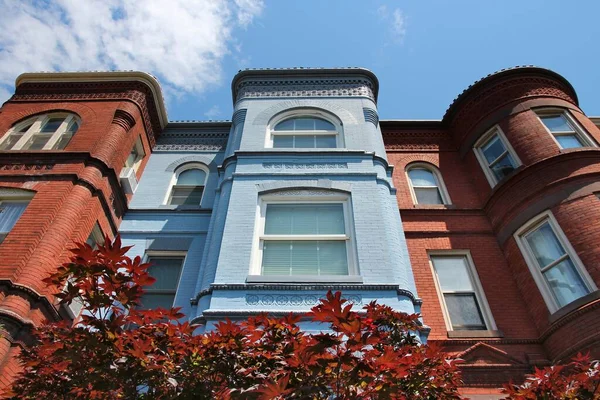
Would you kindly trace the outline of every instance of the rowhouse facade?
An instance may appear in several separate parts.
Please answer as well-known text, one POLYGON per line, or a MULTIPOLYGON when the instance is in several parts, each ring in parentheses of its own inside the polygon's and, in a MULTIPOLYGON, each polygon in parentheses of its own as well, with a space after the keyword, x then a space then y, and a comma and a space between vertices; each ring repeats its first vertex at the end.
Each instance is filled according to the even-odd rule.
POLYGON ((473 84, 454 101, 441 121, 379 121, 377 109, 378 80, 370 71, 359 68, 244 70, 232 80, 233 113, 231 121, 168 122, 158 82, 148 74, 130 72, 22 74, 17 80, 16 94, 0 108, 0 237, 0 315, 4 329, 0 351, 3 384, 8 384, 16 368, 13 355, 28 342, 28 330, 45 319, 75 318, 77 306, 58 310, 40 280, 68 257, 68 249, 77 241, 97 242, 120 233, 132 256, 140 255, 152 263, 151 273, 158 281, 143 297, 144 307, 178 306, 204 331, 223 318, 240 319, 264 310, 276 314, 307 311, 329 290, 340 290, 357 306, 376 300, 403 312, 420 312, 426 329, 421 339, 439 343, 446 352, 464 359, 465 394, 493 399, 503 381, 518 380, 534 367, 565 359, 587 348, 600 357, 596 328, 600 323, 597 298, 600 222, 600 129, 578 107, 575 90, 562 76, 543 68, 521 67, 497 72, 473 84))

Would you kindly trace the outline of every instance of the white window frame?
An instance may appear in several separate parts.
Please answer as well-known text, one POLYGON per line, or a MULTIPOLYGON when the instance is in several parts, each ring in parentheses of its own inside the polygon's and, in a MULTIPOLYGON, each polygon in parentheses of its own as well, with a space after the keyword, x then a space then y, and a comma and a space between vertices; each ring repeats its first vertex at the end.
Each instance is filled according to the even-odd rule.
MULTIPOLYGON (((299 136, 304 135, 310 136, 319 135, 336 135, 336 148, 344 148, 343 126, 341 122, 331 115, 322 111, 314 109, 297 109, 282 113, 274 117, 269 123, 267 127, 267 132, 265 144, 265 148, 273 148, 273 137, 277 135, 299 136), (332 131, 274 131, 275 126, 282 121, 298 117, 317 118, 325 120, 333 124, 336 130, 332 131)), ((296 150, 317 150, 322 148, 276 148, 274 149, 281 150, 291 149, 296 150)), ((327 150, 332 149, 333 148, 323 148, 327 150)))
POLYGON ((141 136, 138 136, 132 148, 132 150, 129 154, 135 149, 137 156, 136 160, 130 165, 128 165, 129 155, 124 164, 124 168, 131 168, 137 172, 146 154, 143 145, 142 141, 141 136))
POLYGON ((535 112, 540 122, 561 150, 563 148, 555 137, 557 136, 570 136, 575 135, 582 144, 582 147, 598 147, 597 145, 591 137, 586 131, 576 120, 567 109, 559 108, 544 108, 540 109, 536 109, 535 112), (561 115, 564 116, 568 122, 573 127, 573 131, 552 132, 545 124, 542 119, 542 117, 557 116, 561 115))
POLYGON ((177 284, 174 290, 170 290, 152 289, 152 286, 144 287, 144 293, 165 294, 173 294, 173 303, 171 307, 175 306, 176 296, 180 286, 187 257, 187 251, 163 251, 147 250, 143 257, 143 263, 151 263, 151 258, 182 258, 181 268, 179 272, 179 276, 177 280, 177 284))
MULTIPOLYGON (((515 163, 514 167, 515 171, 522 163, 521 161, 507 139, 501 128, 497 125, 488 130, 475 144, 473 148, 474 152, 491 187, 494 187, 498 182, 497 178, 490 168, 488 163, 482 150, 482 147, 490 141, 495 134, 497 134, 501 142, 505 148, 505 152, 509 154, 513 159, 515 163)), ((504 153, 496 159, 497 160, 505 155, 504 153)))
POLYGON ((474 293, 480 309, 487 331, 496 331, 497 327, 482 286, 470 252, 469 250, 428 250, 427 252, 431 271, 442 311, 447 331, 478 332, 478 330, 455 330, 453 328, 449 312, 445 302, 444 293, 451 293, 442 291, 436 270, 433 262, 433 258, 438 257, 452 257, 461 256, 465 258, 470 279, 474 289, 474 293))
POLYGON ((11 148, 2 151, 21 150, 29 151, 24 147, 35 134, 39 133, 44 124, 51 118, 66 118, 57 129, 42 149, 38 150, 30 150, 32 151, 55 150, 63 150, 53 148, 58 142, 69 126, 73 121, 77 123, 80 128, 81 124, 81 121, 76 115, 62 112, 63 113, 51 113, 43 114, 29 118, 11 127, 0 140, 0 147, 6 142, 13 133, 32 123, 31 127, 26 131, 23 135, 11 148))
MULTIPOLYGON (((430 164, 422 162, 416 162, 408 165, 405 170, 406 178, 407 178, 413 203, 415 205, 431 206, 442 205, 452 205, 451 200, 443 179, 440 172, 438 168, 430 164), (409 172, 413 169, 424 169, 432 173, 436 182, 438 191, 442 200, 442 204, 419 204, 417 198, 412 181, 410 177, 409 172)), ((434 188, 431 186, 418 186, 418 188, 434 188)))
POLYGON ((360 276, 356 251, 355 237, 350 233, 355 231, 351 214, 351 201, 350 196, 342 194, 335 194, 323 196, 314 196, 310 195, 302 196, 278 196, 277 194, 267 195, 260 196, 257 206, 256 219, 251 260, 249 275, 274 277, 280 275, 263 275, 262 270, 263 250, 264 240, 271 240, 275 239, 288 240, 325 240, 329 238, 333 240, 345 240, 348 266, 348 275, 311 275, 307 276, 299 275, 281 275, 282 280, 292 278, 317 277, 321 279, 331 278, 332 281, 343 277, 352 276, 356 277, 360 276), (266 210, 268 204, 287 204, 291 205, 302 204, 342 204, 343 210, 345 229, 346 234, 340 235, 313 235, 312 237, 308 235, 265 235, 266 210))
MULTIPOLYGON (((200 202, 197 206, 201 206, 204 196, 206 192, 206 184, 209 178, 210 171, 206 165, 201 163, 187 163, 177 168, 171 178, 165 198, 163 204, 166 205, 170 205, 171 200, 173 192, 173 190, 177 185, 177 181, 181 173, 188 170, 195 169, 199 169, 204 171, 206 175, 204 185, 198 185, 204 187, 202 194, 200 202)), ((190 186, 188 185, 180 185, 183 186, 190 186)))
MULTIPOLYGON (((596 285, 576 252, 565 235, 551 211, 547 210, 533 218, 516 231, 513 235, 530 271, 551 314, 566 306, 560 306, 554 297, 552 290, 546 281, 525 236, 540 227, 543 223, 548 222, 559 242, 571 260, 575 268, 575 272, 579 274, 584 284, 590 293, 598 289, 596 285)), ((553 267, 549 266, 547 269, 553 267)))

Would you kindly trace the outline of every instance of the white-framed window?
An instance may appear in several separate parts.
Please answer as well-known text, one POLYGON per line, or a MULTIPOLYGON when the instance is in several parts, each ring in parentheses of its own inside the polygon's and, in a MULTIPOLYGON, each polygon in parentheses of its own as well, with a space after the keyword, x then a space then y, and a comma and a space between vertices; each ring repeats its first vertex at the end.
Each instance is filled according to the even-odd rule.
POLYGON ((139 309, 154 309, 159 307, 169 309, 173 306, 186 254, 183 252, 150 252, 146 254, 146 262, 151 264, 147 271, 149 272, 150 276, 156 279, 155 283, 150 286, 144 288, 144 293, 141 298, 139 309))
POLYGON ((450 198, 440 173, 434 166, 424 163, 413 163, 408 166, 406 171, 413 201, 416 204, 424 205, 451 204, 450 198))
POLYGON ((57 150, 64 149, 78 129, 80 124, 79 118, 73 114, 65 113, 50 113, 32 117, 13 126, 4 136, 0 141, 0 150, 57 150))
POLYGON ((0 198, 0 243, 2 243, 23 213, 30 202, 31 196, 24 194, 21 196, 17 195, 4 197, 0 198))
POLYGON ((185 165, 177 169, 173 178, 174 180, 166 203, 170 205, 189 205, 200 206, 204 191, 206 180, 208 176, 208 169, 203 165, 194 163, 185 165))
POLYGON ((124 165, 125 168, 131 168, 137 171, 145 155, 145 153, 142 142, 141 137, 138 136, 124 165))
POLYGON ((354 253, 354 244, 351 236, 352 228, 349 199, 346 195, 318 197, 310 196, 300 198, 288 199, 275 196, 264 196, 258 205, 257 232, 255 243, 257 249, 250 275, 277 276, 296 276, 317 277, 359 275, 354 253))
POLYGON ((474 151, 488 181, 492 187, 518 167, 521 163, 502 131, 497 125, 484 134, 477 142, 474 147, 474 151))
POLYGON ((551 211, 546 211, 529 221, 514 234, 515 239, 551 313, 587 294, 597 288, 577 254, 562 231, 551 211))
POLYGON ((555 140, 559 147, 563 149, 586 147, 596 147, 595 143, 583 128, 579 125, 575 119, 567 110, 561 109, 542 109, 535 112, 547 130, 555 140))
POLYGON ((446 251, 428 251, 436 285, 448 331, 455 330, 496 330, 496 326, 469 252, 460 250, 450 250, 446 251))
POLYGON ((308 110, 297 110, 285 113, 276 117, 269 125, 266 147, 288 149, 298 148, 309 149, 316 149, 339 148, 343 147, 343 138, 341 134, 341 124, 336 119, 329 115, 319 111, 308 110))

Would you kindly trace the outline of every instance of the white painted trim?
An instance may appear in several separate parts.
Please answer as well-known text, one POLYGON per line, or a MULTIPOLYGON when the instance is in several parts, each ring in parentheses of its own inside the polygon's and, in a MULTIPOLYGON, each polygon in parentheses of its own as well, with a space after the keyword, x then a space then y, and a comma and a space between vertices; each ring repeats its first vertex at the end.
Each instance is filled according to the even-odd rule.
POLYGON ((548 222, 554 233, 573 263, 576 269, 589 292, 597 290, 596 285, 576 252, 565 235, 551 211, 547 210, 531 219, 515 232, 513 236, 516 242, 548 308, 551 314, 559 310, 561 307, 555 299, 551 289, 545 279, 525 237, 528 234, 534 231, 544 223, 548 222))
POLYGON ((450 250, 427 250, 430 267, 434 281, 440 304, 446 325, 447 331, 453 331, 451 320, 445 301, 445 300, 433 262, 432 257, 458 256, 462 256, 466 258, 469 276, 474 289, 474 293, 485 323, 487 330, 498 330, 482 286, 474 263, 471 254, 469 250, 460 250, 452 249, 450 250))
POLYGON ((343 276, 360 276, 356 251, 356 238, 352 234, 354 225, 351 211, 352 209, 350 196, 341 194, 330 196, 279 196, 275 193, 271 193, 258 197, 255 220, 255 224, 250 261, 249 275, 262 275, 263 244, 265 239, 272 240, 345 240, 348 266, 348 275, 343 276), (344 235, 264 235, 267 204, 332 204, 342 204, 344 217, 345 231, 344 235))
POLYGON ((501 129, 498 125, 496 125, 488 130, 474 145, 473 149, 477 159, 480 164, 485 175, 491 187, 494 187, 498 182, 497 178, 491 170, 481 148, 490 141, 495 134, 497 134, 501 142, 516 164, 513 168, 517 169, 522 163, 518 156, 512 147, 501 129))
POLYGON ((561 150, 562 147, 556 138, 556 135, 544 124, 542 117, 547 116, 564 116, 568 122, 575 129, 572 131, 559 132, 558 136, 562 136, 561 133, 568 134, 570 133, 575 134, 582 143, 584 147, 599 147, 587 132, 578 122, 567 109, 559 108, 553 107, 555 108, 540 108, 534 110, 539 121, 561 150))
POLYGON ((99 82, 122 81, 137 81, 146 85, 152 92, 154 101, 158 111, 158 115, 161 127, 164 128, 168 122, 168 118, 160 85, 156 78, 147 73, 139 71, 99 71, 95 72, 47 72, 23 73, 16 78, 15 87, 27 82, 42 83, 79 82, 99 82))
POLYGON ((146 155, 143 145, 142 141, 141 136, 138 136, 135 141, 133 146, 131 150, 136 149, 138 156, 137 160, 135 161, 133 165, 129 166, 127 164, 127 158, 124 167, 127 168, 132 168, 137 172, 143 160, 146 155))
POLYGON ((407 165, 405 170, 405 174, 407 179, 410 191, 413 202, 416 206, 418 203, 415 191, 413 186, 412 181, 409 175, 410 170, 415 169, 423 169, 427 170, 432 173, 436 182, 438 191, 442 200, 442 204, 447 205, 451 205, 452 203, 448 192, 443 179, 441 173, 437 167, 429 163, 425 162, 414 162, 407 165))
MULTIPOLYGON (((59 126, 53 133, 47 133, 43 135, 51 136, 42 149, 31 151, 52 150, 56 144, 60 139, 72 122, 76 122, 80 128, 82 122, 75 114, 63 112, 50 112, 33 116, 16 124, 8 130, 0 140, 1 147, 13 134, 29 124, 32 124, 22 135, 20 139, 10 148, 2 151, 21 150, 30 150, 25 147, 34 136, 40 134, 41 129, 48 120, 52 118, 65 118, 59 126)), ((72 134, 75 135, 77 131, 72 134)))
MULTIPOLYGON (((206 183, 209 177, 210 171, 207 165, 197 162, 189 162, 177 167, 171 177, 169 184, 168 189, 165 196, 163 204, 166 205, 170 205, 173 189, 176 185, 179 176, 182 172, 193 169, 199 169, 205 172, 206 176, 203 187, 206 188, 206 183)), ((201 206, 204 199, 205 190, 203 190, 201 200, 199 206, 201 206)))
POLYGON ((336 135, 336 148, 344 148, 345 144, 343 132, 343 127, 341 121, 334 115, 321 109, 313 108, 295 108, 280 113, 274 116, 268 123, 266 132, 265 145, 266 148, 273 148, 273 136, 278 135, 336 135), (337 130, 333 131, 279 131, 275 132, 273 129, 279 122, 296 117, 314 117, 323 119, 333 124, 337 130))

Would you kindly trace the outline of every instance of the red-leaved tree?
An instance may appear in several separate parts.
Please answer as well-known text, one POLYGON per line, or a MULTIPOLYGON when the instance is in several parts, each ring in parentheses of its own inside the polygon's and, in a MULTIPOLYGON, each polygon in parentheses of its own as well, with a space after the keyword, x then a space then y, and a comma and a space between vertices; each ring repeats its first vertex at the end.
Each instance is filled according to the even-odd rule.
MULTIPOLYGON (((196 327, 181 321, 184 316, 176 309, 138 310, 143 289, 155 281, 147 272, 149 265, 125 256, 127 250, 118 237, 95 250, 86 244, 79 244, 70 262, 63 265, 44 282, 56 288, 61 305, 81 300, 85 311, 75 327, 66 322, 44 325, 35 331, 36 343, 21 352, 22 371, 7 396, 14 399, 356 399, 458 399, 460 380, 455 360, 446 359, 439 349, 418 343, 415 334, 420 328, 417 315, 407 315, 373 302, 357 311, 337 293, 329 293, 310 313, 276 318, 263 314, 241 322, 223 321, 208 333, 193 335, 196 327), (309 334, 299 328, 300 319, 322 323, 323 333, 309 334)), ((568 378, 558 378, 564 370, 547 370, 536 372, 537 380, 529 380, 522 386, 507 386, 507 394, 512 398, 532 399, 555 385, 557 389, 552 394, 571 393, 568 378)), ((580 358, 571 375, 580 382, 577 393, 596 393, 598 379, 598 365, 586 370, 587 360, 580 358)), ((557 398, 597 398, 597 397, 559 397, 557 398)))
POLYGON ((418 343, 415 334, 420 329, 416 315, 403 314, 373 302, 358 312, 337 293, 329 293, 310 313, 276 318, 263 314, 241 322, 224 321, 207 333, 194 335, 195 326, 182 322, 183 316, 177 309, 137 310, 144 287, 155 281, 147 272, 149 265, 125 256, 127 250, 118 237, 95 250, 86 244, 79 244, 70 262, 63 265, 44 282, 57 288, 59 303, 68 304, 75 300, 81 301, 85 310, 79 323, 73 326, 66 322, 46 324, 35 331, 37 342, 21 352, 22 371, 8 396, 17 399, 214 399, 457 399, 460 380, 455 362, 447 359, 437 349, 418 343), (323 323, 323 333, 307 334, 297 326, 301 319, 323 323))

